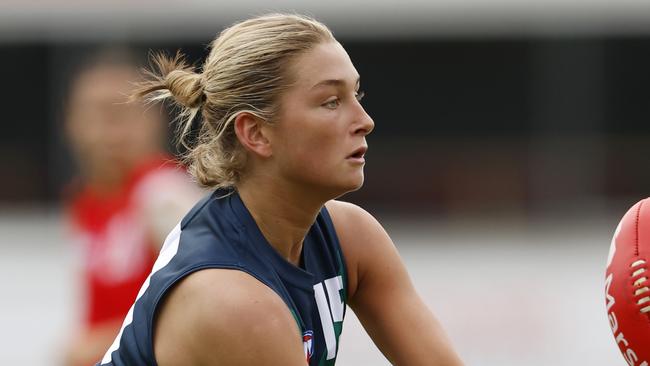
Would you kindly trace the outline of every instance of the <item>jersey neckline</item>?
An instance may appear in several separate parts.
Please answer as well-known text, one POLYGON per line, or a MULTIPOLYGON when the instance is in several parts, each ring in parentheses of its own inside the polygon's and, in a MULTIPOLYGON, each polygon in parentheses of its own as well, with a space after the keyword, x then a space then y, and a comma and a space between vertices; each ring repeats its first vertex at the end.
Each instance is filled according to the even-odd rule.
MULTIPOLYGON (((309 272, 309 268, 301 268, 293 264, 284 258, 268 241, 262 233, 257 224, 236 190, 230 194, 230 204, 236 216, 244 227, 247 233, 251 236, 250 241, 254 247, 254 250, 260 250, 264 255, 264 257, 270 259, 272 265, 282 279, 300 288, 307 290, 313 290, 313 285, 314 275, 309 272)), ((304 239, 301 256, 307 257, 312 245, 314 244, 314 225, 313 223, 304 239)))

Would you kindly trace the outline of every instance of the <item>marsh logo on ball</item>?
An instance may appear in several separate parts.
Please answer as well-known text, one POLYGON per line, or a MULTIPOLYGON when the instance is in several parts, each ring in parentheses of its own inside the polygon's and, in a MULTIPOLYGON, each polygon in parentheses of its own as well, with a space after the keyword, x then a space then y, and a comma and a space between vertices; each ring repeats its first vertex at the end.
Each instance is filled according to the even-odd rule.
POLYGON ((650 352, 650 292, 650 199, 646 199, 640 201, 629 209, 620 221, 615 230, 610 246, 605 275, 605 303, 607 316, 614 339, 623 357, 629 366, 649 366, 650 352))
POLYGON ((305 356, 308 363, 309 363, 314 351, 313 338, 313 331, 310 330, 303 333, 303 344, 305 356))

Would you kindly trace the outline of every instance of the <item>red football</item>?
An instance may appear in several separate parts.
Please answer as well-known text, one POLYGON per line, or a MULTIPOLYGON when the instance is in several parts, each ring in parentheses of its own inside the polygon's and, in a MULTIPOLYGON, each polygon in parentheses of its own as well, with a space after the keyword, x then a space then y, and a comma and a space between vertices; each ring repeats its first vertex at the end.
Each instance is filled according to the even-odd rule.
POLYGON ((629 209, 616 228, 611 244, 607 265, 605 287, 606 307, 610 326, 617 344, 628 364, 632 366, 648 366, 650 362, 650 211, 650 197, 642 200, 629 209))

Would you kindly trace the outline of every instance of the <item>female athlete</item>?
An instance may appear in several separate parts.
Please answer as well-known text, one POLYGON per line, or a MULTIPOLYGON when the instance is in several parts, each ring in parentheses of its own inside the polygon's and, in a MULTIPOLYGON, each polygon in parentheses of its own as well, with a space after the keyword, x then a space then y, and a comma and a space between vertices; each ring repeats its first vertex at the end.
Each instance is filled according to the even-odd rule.
POLYGON ((100 365, 334 365, 347 304, 351 307, 389 362, 399 365, 462 365, 436 319, 417 294, 390 238, 371 214, 352 204, 334 200, 343 194, 362 187, 366 138, 375 124, 361 105, 360 78, 344 48, 323 24, 303 16, 274 14, 243 21, 223 31, 212 43, 210 53, 200 73, 187 66, 181 58, 157 57, 158 70, 135 96, 152 101, 171 99, 182 107, 180 140, 191 147, 186 157, 190 171, 199 182, 216 190, 191 210, 167 238, 149 278, 145 282, 116 339, 100 365), (198 134, 190 132, 195 115, 202 117, 198 134))

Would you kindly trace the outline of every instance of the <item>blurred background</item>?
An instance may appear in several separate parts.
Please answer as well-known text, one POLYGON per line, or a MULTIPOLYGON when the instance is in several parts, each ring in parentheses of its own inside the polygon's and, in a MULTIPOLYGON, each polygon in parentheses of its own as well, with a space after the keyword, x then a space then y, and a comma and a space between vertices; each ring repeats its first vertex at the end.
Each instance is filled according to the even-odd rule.
MULTIPOLYGON (((0 166, 6 166, 0 182, 0 270, 3 292, 0 298, 0 364, 30 365, 51 364, 76 312, 74 252, 66 238, 61 201, 66 186, 76 171, 61 128, 63 107, 71 73, 85 54, 104 46, 131 47, 145 61, 149 50, 181 50, 197 63, 207 55, 207 45, 221 29, 235 21, 270 11, 293 11, 310 15, 328 24, 349 53, 362 78, 365 107, 377 124, 369 140, 364 188, 344 198, 360 204, 382 220, 403 255, 415 283, 445 327, 467 365, 623 365, 606 320, 603 289, 604 267, 613 229, 629 206, 649 195, 650 113, 650 5, 647 1, 567 0, 524 2, 511 0, 357 1, 189 1, 33 1, 3 0, 0 4, 0 60, 3 121, 0 137, 0 166)), ((341 365, 387 365, 365 334, 352 313, 348 312, 339 359, 341 365)))

